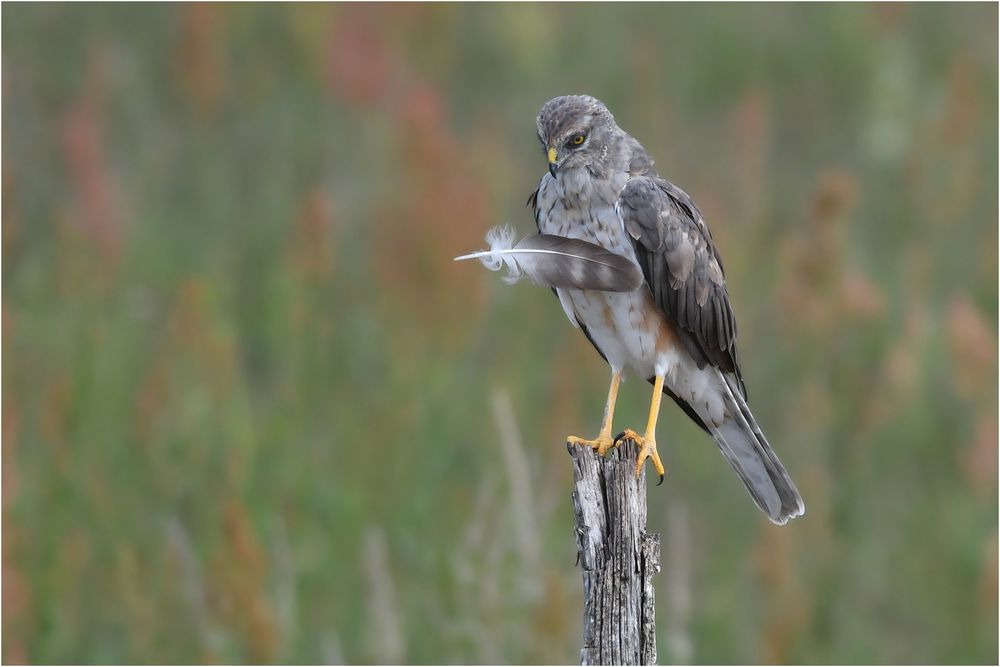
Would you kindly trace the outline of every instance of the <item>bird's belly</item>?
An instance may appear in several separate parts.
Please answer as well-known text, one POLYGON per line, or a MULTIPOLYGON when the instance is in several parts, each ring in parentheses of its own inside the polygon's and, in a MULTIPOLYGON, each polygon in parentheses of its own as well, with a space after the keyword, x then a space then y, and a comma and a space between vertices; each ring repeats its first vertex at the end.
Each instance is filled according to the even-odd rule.
POLYGON ((655 305, 647 288, 643 286, 636 291, 625 293, 597 292, 569 290, 568 295, 578 319, 587 329, 596 344, 614 368, 621 370, 630 369, 645 379, 658 374, 666 374, 678 361, 680 350, 673 328, 655 305))
MULTIPOLYGON (((621 293, 568 290, 558 290, 561 302, 571 320, 576 319, 587 329, 594 342, 616 370, 632 370, 645 379, 667 372, 677 362, 680 346, 672 327, 654 301, 646 285, 632 292, 621 293)), ((580 196, 567 197, 564 189, 571 186, 567 181, 544 178, 538 194, 538 224, 540 232, 581 239, 596 244, 625 257, 635 257, 632 242, 614 205, 624 181, 608 187, 605 198, 593 191, 585 204, 574 203, 580 196)))

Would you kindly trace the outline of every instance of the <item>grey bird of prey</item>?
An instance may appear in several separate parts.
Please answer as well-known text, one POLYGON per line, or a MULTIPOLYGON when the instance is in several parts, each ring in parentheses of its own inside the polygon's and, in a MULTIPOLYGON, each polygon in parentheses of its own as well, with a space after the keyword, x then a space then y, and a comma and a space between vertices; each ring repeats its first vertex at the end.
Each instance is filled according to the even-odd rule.
POLYGON ((700 210, 683 190, 657 175, 653 160, 639 142, 620 128, 604 104, 591 96, 573 95, 554 98, 543 106, 536 121, 538 135, 549 166, 529 200, 540 233, 584 240, 634 261, 642 272, 644 282, 635 290, 610 292, 557 287, 553 289, 572 325, 579 327, 611 367, 611 383, 602 426, 595 440, 570 436, 570 442, 595 448, 602 455, 622 439, 633 439, 641 446, 636 474, 650 457, 662 481, 664 470, 656 449, 655 430, 662 394, 670 396, 694 422, 710 434, 760 510, 778 525, 804 513, 804 504, 792 480, 770 446, 750 410, 736 351, 736 323, 726 286, 721 258, 700 210), (654 385, 647 426, 642 436, 628 428, 616 438, 612 436, 612 423, 619 385, 626 371, 637 374, 654 385))

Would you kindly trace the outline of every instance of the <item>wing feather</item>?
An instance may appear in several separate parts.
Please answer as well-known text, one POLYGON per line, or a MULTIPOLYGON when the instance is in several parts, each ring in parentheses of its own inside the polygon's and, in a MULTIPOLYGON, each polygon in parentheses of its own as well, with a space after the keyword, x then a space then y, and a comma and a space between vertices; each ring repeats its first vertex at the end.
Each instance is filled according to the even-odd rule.
POLYGON ((745 395, 736 349, 736 323, 725 282, 721 257, 699 209, 683 190, 652 173, 631 179, 623 191, 618 204, 624 226, 632 240, 637 259, 656 302, 679 328, 685 348, 703 369, 708 364, 737 377, 739 386, 745 395))

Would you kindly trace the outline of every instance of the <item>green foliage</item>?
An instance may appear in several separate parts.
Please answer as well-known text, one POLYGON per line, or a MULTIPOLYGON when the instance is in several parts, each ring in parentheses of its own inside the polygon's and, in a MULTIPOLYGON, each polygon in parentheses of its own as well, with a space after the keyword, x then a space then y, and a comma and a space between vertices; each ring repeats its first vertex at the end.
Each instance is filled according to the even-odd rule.
MULTIPOLYGON (((650 492, 651 525, 665 535, 665 569, 659 585, 660 653, 664 662, 997 662, 997 10, 995 5, 404 5, 56 5, 4 6, 3 258, 3 658, 5 662, 572 662, 579 646, 580 592, 570 528, 570 470, 561 437, 596 432, 608 380, 606 369, 545 289, 502 285, 496 276, 450 258, 481 246, 486 228, 508 219, 526 234, 534 227, 522 203, 544 170, 532 123, 540 104, 558 93, 588 92, 606 100, 620 122, 657 157, 660 172, 690 192, 705 211, 725 258, 752 405, 807 501, 808 515, 781 529, 766 524, 708 440, 674 406, 664 407, 659 437, 669 480, 650 492), (521 445, 501 438, 492 401, 509 394, 529 468, 527 481, 510 461, 521 445), (530 517, 518 511, 512 489, 529 488, 530 517), (670 601, 688 590, 690 609, 670 601)), ((619 400, 618 427, 644 421, 649 387, 633 379, 619 400)))

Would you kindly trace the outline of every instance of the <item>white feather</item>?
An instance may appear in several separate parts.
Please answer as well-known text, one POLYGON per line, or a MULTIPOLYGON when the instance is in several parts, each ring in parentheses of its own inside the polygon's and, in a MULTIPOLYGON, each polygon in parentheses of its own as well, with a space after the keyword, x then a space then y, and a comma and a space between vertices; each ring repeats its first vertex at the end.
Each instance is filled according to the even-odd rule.
POLYGON ((514 249, 516 238, 516 232, 510 224, 496 226, 489 230, 485 238, 490 247, 489 251, 482 251, 454 258, 457 261, 478 258, 485 267, 492 271, 499 271, 506 266, 508 274, 502 278, 508 284, 514 284, 523 276, 524 272, 514 253, 514 249))
POLYGON ((516 232, 509 224, 491 228, 485 237, 490 249, 455 257, 455 261, 478 259, 492 272, 507 268, 507 275, 502 278, 510 285, 526 275, 536 283, 549 286, 612 291, 629 291, 641 285, 642 275, 635 262, 602 247, 582 240, 542 234, 529 236, 516 243, 516 232))

